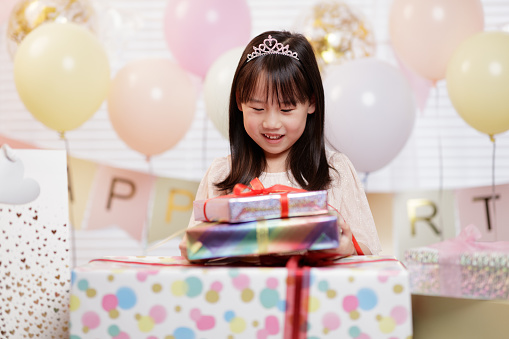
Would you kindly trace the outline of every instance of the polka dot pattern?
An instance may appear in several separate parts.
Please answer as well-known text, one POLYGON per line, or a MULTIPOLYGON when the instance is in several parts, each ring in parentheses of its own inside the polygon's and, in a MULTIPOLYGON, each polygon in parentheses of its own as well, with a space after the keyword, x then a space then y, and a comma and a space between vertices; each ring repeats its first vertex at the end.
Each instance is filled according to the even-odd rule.
MULTIPOLYGON (((71 314, 71 339, 98 337, 109 339, 194 339, 208 337, 272 339, 283 336, 285 325, 287 270, 283 268, 179 267, 159 266, 157 270, 148 270, 145 266, 122 263, 94 262, 74 270, 69 310, 71 314)), ((410 302, 407 273, 397 261, 380 261, 329 267, 311 268, 309 282, 308 317, 306 326, 308 338, 353 338, 357 339, 394 338, 408 338, 412 336, 410 302)), ((152 257, 142 257, 135 260, 159 261, 152 257)), ((373 260, 377 257, 367 256, 360 260, 373 260)))
POLYGON ((381 258, 373 256, 343 258, 339 262, 362 261, 358 263, 341 266, 318 268, 311 268, 312 279, 309 287, 308 310, 308 323, 307 338, 333 337, 363 339, 372 339, 384 337, 399 338, 407 338, 412 336, 410 299, 408 287, 408 276, 406 271, 400 263, 395 261, 384 261, 370 262, 381 258))
MULTIPOLYGON (((286 286, 287 272, 285 268, 262 268, 184 267, 158 266, 156 270, 149 266, 109 262, 93 262, 88 265, 76 268, 72 278, 74 282, 70 302, 71 324, 70 328, 73 339, 82 339, 90 337, 98 337, 108 339, 196 339, 206 337, 217 337, 238 338, 243 337, 274 338, 283 336, 286 305, 286 286)), ((124 257, 123 261, 135 260, 139 261, 164 262, 153 257, 124 257)), ((172 262, 164 258, 165 263, 171 265, 172 262)))

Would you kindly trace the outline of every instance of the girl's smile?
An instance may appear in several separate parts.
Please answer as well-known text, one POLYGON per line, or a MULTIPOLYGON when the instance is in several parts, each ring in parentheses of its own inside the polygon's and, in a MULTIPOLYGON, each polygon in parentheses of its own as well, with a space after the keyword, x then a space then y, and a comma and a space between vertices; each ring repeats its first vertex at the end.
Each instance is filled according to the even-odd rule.
POLYGON ((263 134, 268 140, 268 142, 272 143, 276 143, 280 142, 284 135, 278 134, 270 134, 266 133, 268 134, 263 134))

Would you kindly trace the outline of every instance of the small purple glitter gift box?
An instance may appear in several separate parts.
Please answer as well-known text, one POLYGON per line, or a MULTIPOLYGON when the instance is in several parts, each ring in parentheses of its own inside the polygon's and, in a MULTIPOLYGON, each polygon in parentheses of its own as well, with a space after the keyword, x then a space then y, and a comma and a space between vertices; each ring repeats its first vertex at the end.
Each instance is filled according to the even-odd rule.
POLYGON ((480 242, 476 241, 481 236, 479 231, 475 226, 471 225, 464 228, 458 237, 428 246, 411 249, 405 252, 405 264, 409 272, 411 293, 417 294, 476 299, 509 299, 509 242, 480 242))
POLYGON ((259 220, 324 214, 328 213, 327 198, 327 190, 315 191, 306 191, 280 185, 277 185, 270 188, 253 189, 246 194, 222 196, 206 200, 196 200, 193 204, 194 216, 196 221, 215 221, 233 223, 246 222, 259 220), (285 191, 286 188, 293 191, 285 191))

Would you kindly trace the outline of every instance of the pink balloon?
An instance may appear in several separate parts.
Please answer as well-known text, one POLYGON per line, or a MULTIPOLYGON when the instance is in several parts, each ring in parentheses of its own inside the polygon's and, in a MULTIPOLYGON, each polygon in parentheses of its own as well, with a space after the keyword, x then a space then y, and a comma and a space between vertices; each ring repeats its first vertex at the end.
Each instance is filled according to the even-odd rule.
POLYGON ((458 45, 468 37, 484 29, 484 17, 482 5, 480 0, 394 0, 390 10, 390 35, 393 47, 396 53, 406 65, 418 74, 429 80, 436 81, 445 78, 447 64, 458 45))
POLYGON ((204 78, 215 59, 227 51, 237 46, 246 45, 250 38, 251 26, 251 20, 249 8, 245 0, 170 0, 165 11, 164 24, 164 31, 167 44, 172 54, 181 66, 185 69, 204 78))
POLYGON ((122 68, 113 79, 107 102, 110 120, 118 136, 131 148, 146 155, 147 157, 161 153, 175 146, 187 132, 193 120, 195 109, 196 93, 188 74, 171 61, 163 59, 146 59, 131 62, 122 68))
POLYGON ((433 86, 433 82, 417 74, 412 70, 409 69, 400 59, 396 57, 397 62, 400 69, 405 76, 414 92, 417 106, 422 113, 426 105, 429 95, 430 91, 433 86))

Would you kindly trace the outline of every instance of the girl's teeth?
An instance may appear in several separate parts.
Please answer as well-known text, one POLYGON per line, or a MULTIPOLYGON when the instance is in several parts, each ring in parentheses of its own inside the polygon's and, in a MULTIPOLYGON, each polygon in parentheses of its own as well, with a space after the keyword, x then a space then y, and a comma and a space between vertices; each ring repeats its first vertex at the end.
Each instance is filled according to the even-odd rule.
POLYGON ((266 137, 273 140, 281 138, 281 135, 276 136, 272 136, 268 135, 265 134, 265 138, 266 137))

